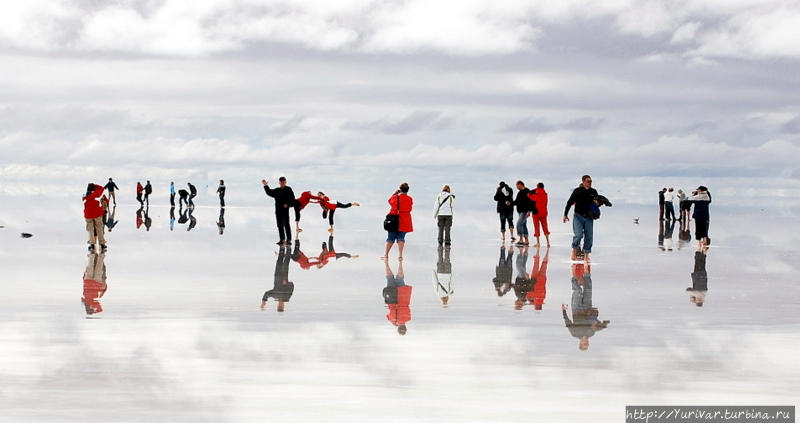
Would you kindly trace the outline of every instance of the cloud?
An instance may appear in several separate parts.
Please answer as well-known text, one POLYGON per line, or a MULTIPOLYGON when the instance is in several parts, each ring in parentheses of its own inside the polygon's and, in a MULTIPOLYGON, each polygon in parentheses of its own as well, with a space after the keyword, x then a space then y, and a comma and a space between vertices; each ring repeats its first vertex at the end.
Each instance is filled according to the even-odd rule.
POLYGON ((800 133, 800 114, 794 118, 786 122, 780 126, 780 132, 790 134, 796 134, 800 133))
POLYGON ((561 123, 547 123, 544 118, 535 118, 529 117, 507 125, 502 130, 506 132, 518 132, 545 133, 559 131, 587 131, 599 128, 607 122, 607 119, 601 118, 592 118, 584 117, 561 123))
POLYGON ((341 129, 348 130, 376 132, 388 134, 402 135, 427 130, 440 131, 448 128, 454 123, 455 118, 451 116, 447 117, 442 117, 442 112, 420 111, 416 111, 401 119, 396 121, 386 117, 374 121, 362 122, 346 122, 341 129))

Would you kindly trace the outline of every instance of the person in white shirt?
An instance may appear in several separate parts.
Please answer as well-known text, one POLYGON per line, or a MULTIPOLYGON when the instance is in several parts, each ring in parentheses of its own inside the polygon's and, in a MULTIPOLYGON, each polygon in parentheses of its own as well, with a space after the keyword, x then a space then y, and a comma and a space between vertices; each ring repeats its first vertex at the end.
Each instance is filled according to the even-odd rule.
POLYGON ((667 192, 664 193, 665 207, 665 220, 677 220, 674 210, 674 204, 673 204, 675 197, 674 188, 670 187, 667 192))
POLYGON ((451 193, 451 189, 449 185, 445 185, 442 187, 442 191, 437 197, 434 206, 434 218, 437 218, 439 231, 438 232, 438 241, 439 245, 451 245, 451 237, 450 232, 452 224, 453 214, 453 203, 455 196, 451 193))

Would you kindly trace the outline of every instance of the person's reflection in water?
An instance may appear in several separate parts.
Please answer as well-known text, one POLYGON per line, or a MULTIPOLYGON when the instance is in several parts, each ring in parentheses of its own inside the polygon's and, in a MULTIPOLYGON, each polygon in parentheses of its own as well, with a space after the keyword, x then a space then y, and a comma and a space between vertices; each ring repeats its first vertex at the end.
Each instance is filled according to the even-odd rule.
POLYGON ((662 251, 673 251, 673 236, 674 232, 675 220, 668 219, 663 222, 663 242, 662 251))
POLYGON ((437 266, 433 273, 433 282, 435 290, 443 307, 448 307, 450 297, 453 293, 452 284, 452 268, 450 258, 451 247, 447 245, 448 246, 438 245, 438 255, 437 266))
POLYGON ((549 261, 549 254, 550 248, 547 247, 544 257, 540 259, 540 249, 536 247, 536 252, 534 256, 534 266, 530 276, 534 283, 532 292, 529 295, 530 301, 534 306, 534 310, 542 310, 546 297, 547 269, 549 261))
POLYGON ((172 206, 170 208, 170 231, 173 231, 174 229, 175 217, 175 208, 176 207, 172 206))
POLYGON ((506 252, 506 246, 501 244, 499 261, 496 267, 496 276, 492 280, 498 297, 501 297, 510 291, 513 273, 513 269, 512 265, 513 261, 513 247, 506 252))
POLYGON ((106 255, 104 252, 99 254, 93 253, 88 254, 88 262, 83 277, 83 293, 81 301, 84 306, 86 313, 90 316, 104 311, 99 301, 103 296, 107 290, 106 275, 106 267, 104 262, 106 255))
POLYGON ((105 225, 110 233, 117 224, 118 224, 118 220, 115 220, 116 203, 111 209, 107 208, 105 210, 105 225))
POLYGON ((340 258, 358 258, 358 255, 353 255, 346 253, 336 253, 334 245, 334 238, 332 234, 329 237, 328 243, 322 242, 322 250, 319 256, 318 261, 317 267, 321 268, 328 264, 329 260, 332 259, 338 260, 340 258))
POLYGON ((685 222, 682 218, 680 221, 678 242, 677 245, 677 250, 681 250, 685 246, 687 242, 690 242, 692 238, 691 233, 691 229, 689 221, 685 222))
MULTIPOLYGON (((218 228, 219 234, 219 235, 223 235, 223 234, 225 227, 225 222, 224 220, 225 208, 223 207, 220 208, 220 213, 218 219, 216 223, 218 228)), ((220 194, 221 201, 223 201, 224 203, 223 196, 225 194, 220 194)))
POLYGON ((296 239, 295 242, 294 250, 291 257, 292 260, 299 264, 302 269, 308 270, 319 265, 319 258, 317 257, 310 259, 300 250, 300 241, 296 239))
POLYGON ((187 211, 182 207, 183 206, 179 207, 179 214, 178 223, 181 224, 185 224, 188 222, 187 211))
POLYGON ((188 213, 189 225, 187 229, 187 232, 191 230, 196 227, 197 221, 197 220, 193 215, 194 210, 194 206, 190 206, 192 207, 188 207, 188 213))
POLYGON ((404 280, 403 261, 399 261, 397 275, 393 273, 389 265, 389 260, 384 260, 387 285, 383 290, 384 301, 388 308, 387 318, 393 325, 397 327, 397 332, 401 335, 405 335, 407 331, 406 323, 411 320, 411 314, 410 303, 413 286, 407 286, 404 280))
POLYGON ((146 228, 146 232, 150 230, 152 224, 152 220, 149 216, 149 205, 146 207, 144 211, 144 224, 146 228))
POLYGON ((289 302, 294 290, 294 284, 288 280, 289 266, 291 259, 291 255, 288 246, 281 246, 276 263, 274 278, 274 285, 273 289, 266 291, 262 297, 261 308, 264 309, 269 298, 274 298, 277 302, 277 312, 284 312, 285 308, 285 303, 289 302))
POLYGON ((589 339, 598 331, 606 328, 610 322, 609 320, 598 321, 599 311, 592 306, 592 290, 591 267, 588 263, 584 272, 584 264, 573 264, 571 268, 572 278, 571 277, 572 291, 571 305, 572 309, 572 320, 570 320, 567 314, 567 305, 562 303, 562 315, 566 326, 572 336, 579 339, 579 350, 587 350, 589 347, 589 339))
POLYGON ((686 292, 689 294, 690 300, 693 303, 698 307, 703 307, 708 289, 708 277, 706 269, 706 263, 708 247, 704 245, 698 247, 698 249, 695 253, 694 264, 694 270, 691 275, 692 279, 692 287, 686 288, 686 292))
POLYGON ((664 247, 664 226, 662 223, 663 219, 660 219, 658 227, 658 248, 663 251, 665 250, 664 247))
POLYGON ((136 212, 136 227, 137 229, 141 228, 142 225, 144 221, 142 215, 143 217, 143 211, 144 209, 142 205, 136 212))
POLYGON ((516 262, 517 274, 513 287, 516 297, 514 304, 515 310, 521 310, 523 306, 529 301, 528 294, 530 294, 533 289, 533 282, 530 276, 527 272, 528 249, 527 245, 519 248, 516 262))

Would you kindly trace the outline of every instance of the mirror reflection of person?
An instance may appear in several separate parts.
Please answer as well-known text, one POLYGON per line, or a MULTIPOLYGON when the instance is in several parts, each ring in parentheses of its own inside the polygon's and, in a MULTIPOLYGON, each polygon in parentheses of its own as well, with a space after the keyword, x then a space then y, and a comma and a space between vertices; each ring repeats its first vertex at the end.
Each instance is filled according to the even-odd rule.
POLYGON ((450 297, 453 293, 452 282, 452 267, 450 259, 451 246, 447 246, 439 245, 437 250, 438 254, 438 258, 436 268, 433 272, 433 282, 435 291, 437 294, 443 307, 448 307, 450 297))
POLYGON ((170 207, 170 231, 172 231, 174 230, 175 216, 175 209, 174 205, 170 207))
POLYGON ((216 223, 218 228, 219 234, 219 235, 223 235, 223 234, 225 227, 225 219, 224 221, 225 208, 221 206, 219 215, 218 220, 216 223))
POLYGON ((196 227, 197 223, 197 219, 193 216, 194 208, 193 204, 192 206, 188 207, 188 214, 189 224, 187 228, 187 232, 191 230, 196 227))
POLYGON ((398 270, 396 276, 392 271, 389 264, 389 260, 385 260, 385 273, 387 285, 383 290, 383 297, 388 309, 387 318, 397 329, 398 334, 403 335, 407 333, 407 324, 411 319, 411 313, 410 304, 413 287, 405 284, 404 277, 403 262, 398 260, 398 270))
POLYGON ((336 252, 334 245, 334 236, 330 234, 329 238, 328 243, 322 242, 322 249, 318 259, 317 267, 321 268, 328 264, 331 259, 337 260, 341 258, 358 258, 358 255, 352 255, 348 253, 342 253, 336 252))
POLYGON ((275 268, 273 289, 266 291, 262 298, 261 309, 265 309, 268 299, 272 298, 277 301, 277 312, 285 312, 285 303, 289 302, 294 290, 294 283, 289 280, 289 265, 292 258, 289 246, 285 245, 280 248, 276 262, 275 268))
POLYGON ((142 205, 136 212, 136 228, 139 229, 143 225, 144 221, 143 215, 144 211, 144 207, 142 205))
POLYGON ((504 243, 500 248, 500 255, 498 263, 495 270, 496 274, 492 281, 494 285, 497 296, 501 297, 510 291, 512 283, 513 271, 513 256, 514 254, 513 247, 507 251, 504 243))
POLYGON ((662 222, 659 222, 659 246, 662 251, 673 251, 673 238, 674 234, 675 220, 667 219, 662 222))
POLYGON ((187 210, 182 207, 179 207, 179 212, 178 223, 181 224, 186 224, 188 221, 187 210))
POLYGON ((151 226, 152 224, 152 220, 149 216, 149 204, 145 207, 144 214, 144 224, 146 228, 146 231, 150 231, 151 226))
POLYGON ((102 312, 103 310, 100 300, 107 291, 107 282, 106 267, 104 262, 106 255, 104 251, 100 253, 92 253, 88 254, 88 260, 86 268, 83 275, 83 292, 81 300, 86 312, 90 316, 102 312))
POLYGON ((295 240, 294 250, 292 254, 291 259, 297 263, 302 269, 307 270, 318 267, 319 263, 319 257, 309 258, 306 254, 301 251, 300 242, 299 240, 295 240))
POLYGON ((105 225, 110 233, 117 224, 118 224, 118 220, 115 220, 116 203, 112 208, 106 208, 105 213, 105 225))
POLYGON ((540 251, 537 247, 534 257, 534 265, 530 276, 533 281, 533 289, 529 295, 530 301, 534 306, 534 310, 542 310, 546 297, 547 269, 549 261, 549 248, 547 248, 543 258, 540 257, 540 251))
POLYGON ((519 246, 516 262, 517 274, 513 287, 516 298, 514 305, 515 310, 521 310, 524 305, 529 302, 528 294, 533 290, 533 282, 530 276, 527 272, 528 248, 527 246, 519 246))
POLYGON ((592 304, 592 288, 591 265, 579 263, 571 265, 571 272, 572 296, 571 300, 572 314, 572 320, 570 320, 567 314, 567 305, 562 303, 562 316, 566 326, 572 336, 579 339, 579 350, 587 350, 589 347, 589 338, 593 336, 596 332, 606 328, 610 322, 609 320, 598 320, 599 312, 592 304))
POLYGON ((694 303, 698 307, 703 307, 708 289, 708 277, 706 269, 706 263, 708 247, 702 244, 695 253, 694 262, 694 268, 691 275, 692 279, 692 287, 686 288, 686 291, 689 295, 690 302, 694 303))

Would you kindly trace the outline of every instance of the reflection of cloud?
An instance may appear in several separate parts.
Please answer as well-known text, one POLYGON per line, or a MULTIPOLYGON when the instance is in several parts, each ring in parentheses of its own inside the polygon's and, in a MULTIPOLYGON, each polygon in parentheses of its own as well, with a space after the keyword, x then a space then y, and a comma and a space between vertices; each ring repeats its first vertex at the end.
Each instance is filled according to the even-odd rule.
POLYGON ((451 126, 455 120, 453 116, 447 117, 440 117, 442 112, 434 112, 416 111, 397 121, 392 120, 387 117, 382 118, 378 120, 369 122, 346 122, 341 129, 350 130, 378 132, 388 134, 407 134, 424 130, 444 130, 451 126))
POLYGON ((603 118, 579 118, 563 123, 547 123, 544 118, 533 118, 529 117, 507 125, 502 129, 506 132, 520 132, 545 133, 563 130, 572 131, 586 131, 598 128, 605 124, 607 120, 603 118))

